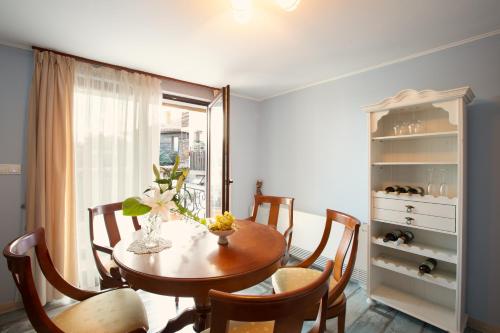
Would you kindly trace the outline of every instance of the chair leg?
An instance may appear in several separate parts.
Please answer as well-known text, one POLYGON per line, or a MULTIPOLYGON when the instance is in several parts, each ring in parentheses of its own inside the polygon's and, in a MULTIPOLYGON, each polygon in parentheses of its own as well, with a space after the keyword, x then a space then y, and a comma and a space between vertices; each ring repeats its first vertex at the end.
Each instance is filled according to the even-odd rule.
POLYGON ((346 312, 346 308, 344 305, 344 307, 340 312, 338 316, 338 333, 344 333, 345 331, 345 326, 346 312))
POLYGON ((113 285, 112 285, 108 282, 110 281, 104 280, 101 278, 99 282, 100 282, 100 289, 103 290, 107 289, 112 288, 115 286, 113 285))
POLYGON ((175 306, 177 310, 179 307, 179 298, 177 295, 175 298, 175 306))

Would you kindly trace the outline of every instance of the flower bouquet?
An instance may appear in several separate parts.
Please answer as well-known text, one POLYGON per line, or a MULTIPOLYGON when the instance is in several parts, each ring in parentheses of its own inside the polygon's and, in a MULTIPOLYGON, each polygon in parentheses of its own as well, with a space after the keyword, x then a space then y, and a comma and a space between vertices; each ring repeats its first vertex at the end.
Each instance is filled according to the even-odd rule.
POLYGON ((162 220, 169 220, 171 212, 177 213, 181 215, 205 225, 207 220, 200 218, 190 210, 183 205, 183 201, 181 197, 181 192, 182 186, 189 173, 189 168, 179 168, 179 157, 177 156, 174 166, 171 170, 164 170, 163 175, 155 164, 153 167, 153 172, 155 177, 154 184, 145 190, 141 197, 131 197, 126 199, 122 204, 123 215, 128 216, 140 216, 149 214, 147 219, 141 223, 144 237, 143 241, 146 248, 153 248, 158 246, 161 239, 158 234, 162 220))

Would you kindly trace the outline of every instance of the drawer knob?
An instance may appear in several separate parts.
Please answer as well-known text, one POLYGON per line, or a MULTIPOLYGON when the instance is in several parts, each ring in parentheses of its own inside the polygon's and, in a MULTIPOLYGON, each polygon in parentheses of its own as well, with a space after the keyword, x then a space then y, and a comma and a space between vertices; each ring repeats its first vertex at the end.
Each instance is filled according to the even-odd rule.
POLYGON ((406 221, 406 224, 411 225, 414 220, 414 218, 410 217, 405 217, 406 221))
POLYGON ((405 208, 406 206, 406 211, 409 213, 411 213, 415 207, 411 205, 406 205, 405 208))

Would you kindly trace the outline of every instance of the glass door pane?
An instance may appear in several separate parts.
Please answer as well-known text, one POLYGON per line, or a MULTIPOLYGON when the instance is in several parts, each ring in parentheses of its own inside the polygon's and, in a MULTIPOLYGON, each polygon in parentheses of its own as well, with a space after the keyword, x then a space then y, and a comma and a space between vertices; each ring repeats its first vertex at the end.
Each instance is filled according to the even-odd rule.
POLYGON ((188 167, 190 171, 181 189, 181 197, 184 207, 188 208, 196 215, 200 217, 205 217, 206 213, 206 165, 207 119, 206 107, 201 107, 197 108, 193 107, 188 108, 169 104, 164 104, 160 116, 160 154, 159 159, 162 172, 173 168, 177 155, 180 160, 180 167, 188 167))
POLYGON ((208 120, 209 136, 208 140, 209 168, 208 195, 207 199, 208 205, 208 216, 213 217, 229 209, 229 142, 228 138, 229 128, 228 124, 229 116, 229 105, 228 101, 229 95, 229 87, 224 87, 221 94, 212 102, 208 108, 208 120))

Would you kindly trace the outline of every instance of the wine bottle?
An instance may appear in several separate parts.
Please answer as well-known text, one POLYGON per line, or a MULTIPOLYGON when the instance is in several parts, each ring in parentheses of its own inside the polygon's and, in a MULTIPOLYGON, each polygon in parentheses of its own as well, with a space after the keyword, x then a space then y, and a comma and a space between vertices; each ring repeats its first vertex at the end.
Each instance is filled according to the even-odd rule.
POLYGON ((407 186, 401 186, 403 187, 399 187, 397 191, 399 193, 397 194, 404 193, 411 193, 409 192, 411 189, 411 187, 407 186))
POLYGON ((392 186, 388 186, 383 190, 387 193, 385 194, 391 193, 396 191, 396 189, 392 186))
POLYGON ((408 186, 408 189, 407 190, 409 194, 415 194, 419 193, 416 191, 418 190, 412 187, 408 186))
POLYGON ((414 238, 414 236, 412 232, 410 231, 403 231, 396 241, 396 245, 398 246, 401 244, 407 244, 411 242, 414 238))
POLYGON ((397 192, 400 187, 399 185, 391 185, 393 186, 388 186, 384 189, 386 193, 392 193, 397 192))
POLYGON ((415 188, 417 192, 415 193, 420 195, 423 196, 425 195, 425 191, 423 187, 417 187, 415 188))
POLYGON ((419 270, 420 274, 428 274, 433 271, 436 267, 437 266, 437 262, 435 259, 429 258, 423 262, 419 267, 419 270))
POLYGON ((387 233, 383 239, 383 242, 396 241, 402 234, 403 233, 399 230, 397 230, 387 233))

